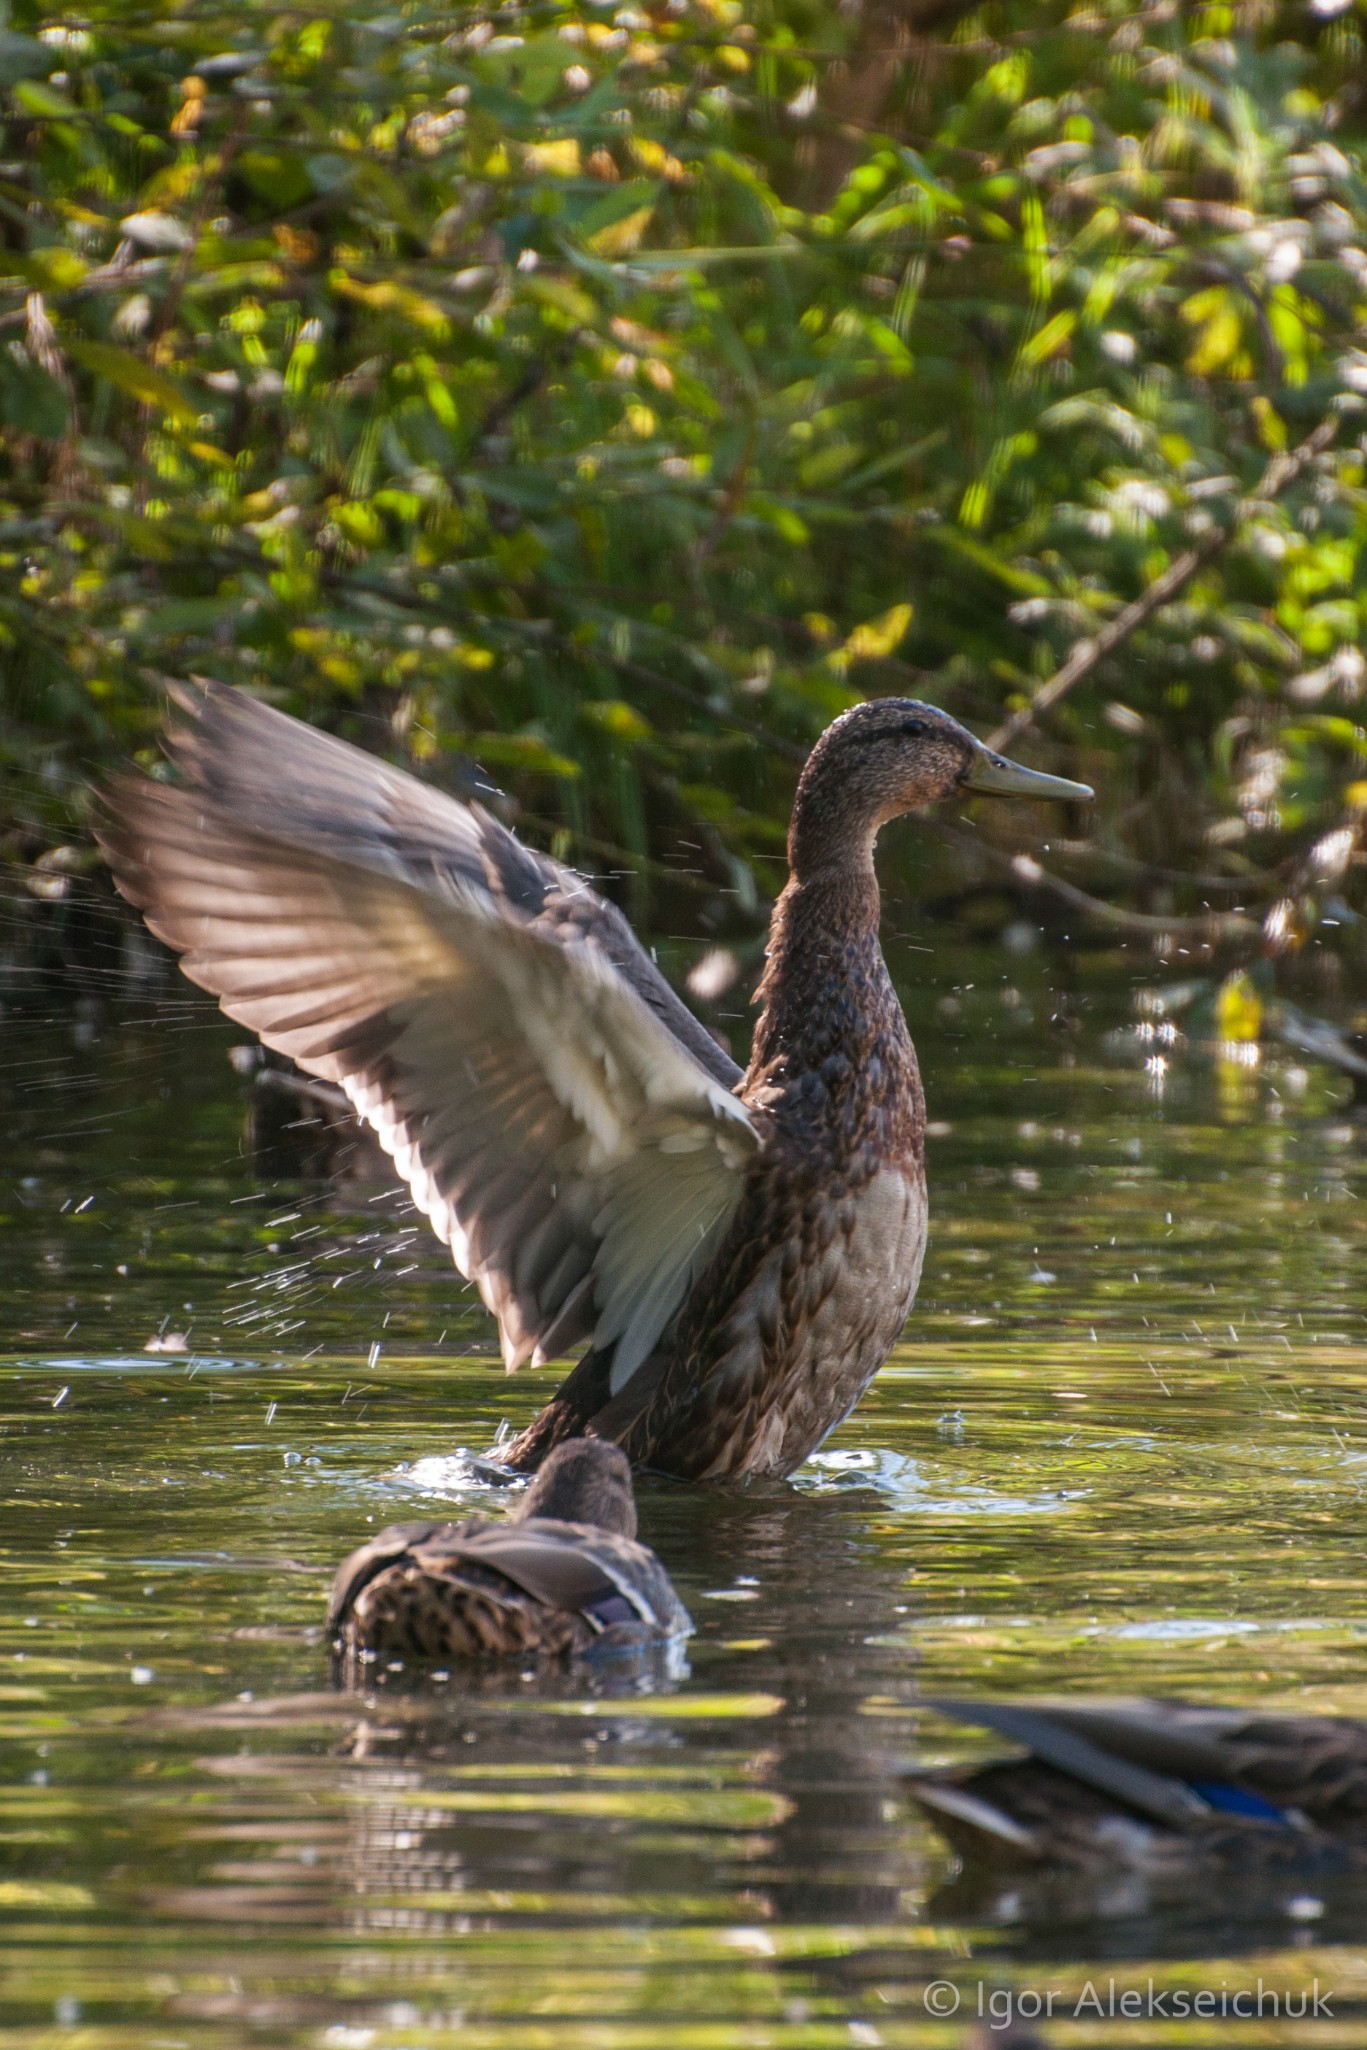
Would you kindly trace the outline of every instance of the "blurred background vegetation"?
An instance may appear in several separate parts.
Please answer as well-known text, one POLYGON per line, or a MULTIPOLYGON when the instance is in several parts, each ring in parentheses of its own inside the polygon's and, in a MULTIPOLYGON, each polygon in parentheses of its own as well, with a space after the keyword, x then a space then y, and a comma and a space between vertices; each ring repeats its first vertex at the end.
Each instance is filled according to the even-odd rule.
POLYGON ((1361 651, 1367 590, 1367 68, 1362 7, 1335 0, 1198 5, 1169 0, 659 0, 436 6, 425 0, 89 5, 69 14, 16 3, 0 42, 5 125, 0 164, 0 862, 40 912, 85 887, 87 779, 117 759, 154 756, 166 678, 220 676, 466 791, 495 778, 522 833, 596 875, 654 932, 754 934, 777 887, 795 768, 822 725, 860 695, 924 695, 1029 759, 1096 784, 1094 810, 945 822, 923 888, 992 890, 1000 921, 1023 915, 1189 962, 1318 961, 1323 984, 1367 966, 1367 664, 1361 651))

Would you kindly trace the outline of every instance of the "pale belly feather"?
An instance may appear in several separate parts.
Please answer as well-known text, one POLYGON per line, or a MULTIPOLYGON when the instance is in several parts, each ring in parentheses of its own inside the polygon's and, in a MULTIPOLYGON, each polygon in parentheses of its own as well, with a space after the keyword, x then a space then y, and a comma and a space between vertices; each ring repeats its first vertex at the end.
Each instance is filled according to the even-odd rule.
MULTIPOLYGON (((927 1204, 923 1177, 913 1170, 889 1167, 880 1170, 856 1200, 853 1228, 840 1234, 804 1278, 814 1305, 808 1314, 786 1322, 780 1374, 775 1375, 773 1359, 754 1358, 754 1366, 766 1384, 771 1404, 761 1429, 747 1449, 740 1471, 752 1474, 786 1474, 805 1459, 850 1412, 900 1336, 918 1289, 927 1236, 927 1204)), ((755 1277, 755 1291, 764 1291, 768 1278, 761 1273, 755 1277)))

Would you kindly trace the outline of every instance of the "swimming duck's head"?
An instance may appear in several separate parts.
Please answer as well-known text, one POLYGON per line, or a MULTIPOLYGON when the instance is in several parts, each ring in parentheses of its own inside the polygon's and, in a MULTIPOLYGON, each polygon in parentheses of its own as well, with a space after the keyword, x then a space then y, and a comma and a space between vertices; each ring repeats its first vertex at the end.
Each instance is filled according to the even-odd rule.
POLYGON ((510 1518, 519 1523, 540 1517, 591 1525, 620 1536, 635 1538, 637 1521, 629 1461, 618 1446, 596 1438, 577 1438, 564 1441, 551 1452, 510 1518))

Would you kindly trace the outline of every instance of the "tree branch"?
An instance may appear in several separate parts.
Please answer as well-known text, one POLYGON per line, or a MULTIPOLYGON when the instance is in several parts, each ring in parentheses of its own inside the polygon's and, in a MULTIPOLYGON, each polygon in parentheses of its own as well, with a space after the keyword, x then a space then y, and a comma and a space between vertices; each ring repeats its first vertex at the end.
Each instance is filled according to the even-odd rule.
POLYGON ((936 832, 955 848, 976 853, 1019 886, 1049 895, 1064 906, 1098 924, 1151 941, 1164 937, 1214 946, 1240 943, 1244 948, 1261 938, 1260 923, 1238 912, 1208 912, 1192 917, 1135 912, 1094 896, 1045 869, 1035 858, 1025 853, 1010 854, 947 823, 937 821, 936 832))
MULTIPOLYGON (((1167 569, 1095 634, 1078 642, 1060 668, 1036 691, 1029 703, 1003 722, 989 738, 987 745, 997 750, 1007 747, 1089 675, 1226 547, 1235 530, 1216 526, 1171 561, 1167 569)), ((1312 462, 1332 444, 1339 427, 1339 416, 1331 413, 1296 449, 1274 455, 1250 496, 1253 501, 1273 499, 1299 479, 1312 462)))

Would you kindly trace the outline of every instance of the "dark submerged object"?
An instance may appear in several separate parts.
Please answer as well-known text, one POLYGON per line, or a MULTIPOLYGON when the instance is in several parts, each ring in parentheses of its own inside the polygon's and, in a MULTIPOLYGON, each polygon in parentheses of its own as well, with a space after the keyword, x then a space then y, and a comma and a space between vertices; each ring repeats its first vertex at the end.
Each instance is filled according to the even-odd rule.
MULTIPOLYGON (((1012 1874, 1013 1885, 1030 1872, 1062 1874, 1084 1881, 1094 1907, 1098 1882, 1129 1877, 1143 1882, 1148 1905, 1233 1872, 1249 1880, 1367 1872, 1367 1724, 1345 1718, 1289 1715, 1139 1698, 985 1700, 932 1699, 925 1705, 957 1721, 990 1729, 1023 1749, 1024 1756, 911 1777, 907 1789, 971 1867, 1012 1874)), ((1122 1888, 1117 1898, 1133 1909, 1136 1895, 1122 1888)))
POLYGON ((258 1044, 231 1047, 228 1055, 233 1071, 250 1083, 243 1137, 243 1151, 257 1173, 267 1178, 302 1178, 347 1183, 392 1181, 392 1164, 368 1126, 358 1120, 343 1090, 305 1075, 292 1064, 258 1044))
POLYGON ((508 1368, 590 1347, 538 1420, 502 1454, 514 1467, 535 1468, 558 1441, 587 1432, 621 1443, 634 1461, 692 1479, 791 1473, 851 1410, 899 1336, 916 1292, 925 1240, 924 1105, 914 1050, 879 949, 874 838, 889 819, 965 790, 1084 800, 1087 788, 1006 763, 936 708, 899 698, 869 701, 840 716, 816 744, 800 778, 789 837, 790 879, 775 909, 752 1056, 744 1075, 669 988, 619 913, 571 871, 524 847, 492 817, 225 686, 183 692, 168 748, 189 787, 124 776, 105 795, 100 839, 119 886, 226 1012, 309 1073, 344 1089, 499 1322, 508 1368))
POLYGON ((1352 1095, 1345 1109, 1354 1117, 1367 1116, 1367 1032, 1340 1029, 1282 1000, 1270 1007, 1267 1024, 1271 1035, 1290 1047, 1325 1063, 1346 1076, 1352 1084, 1352 1095))
POLYGON ((557 1446, 509 1517, 497 1523, 478 1517, 455 1523, 415 1523, 391 1527, 350 1555, 335 1575, 327 1619, 328 1636, 346 1660, 362 1654, 423 1661, 576 1656, 598 1649, 629 1649, 689 1634, 692 1625, 655 1553, 636 1540, 637 1523, 629 1463, 619 1449, 600 1440, 578 1439, 557 1446))

